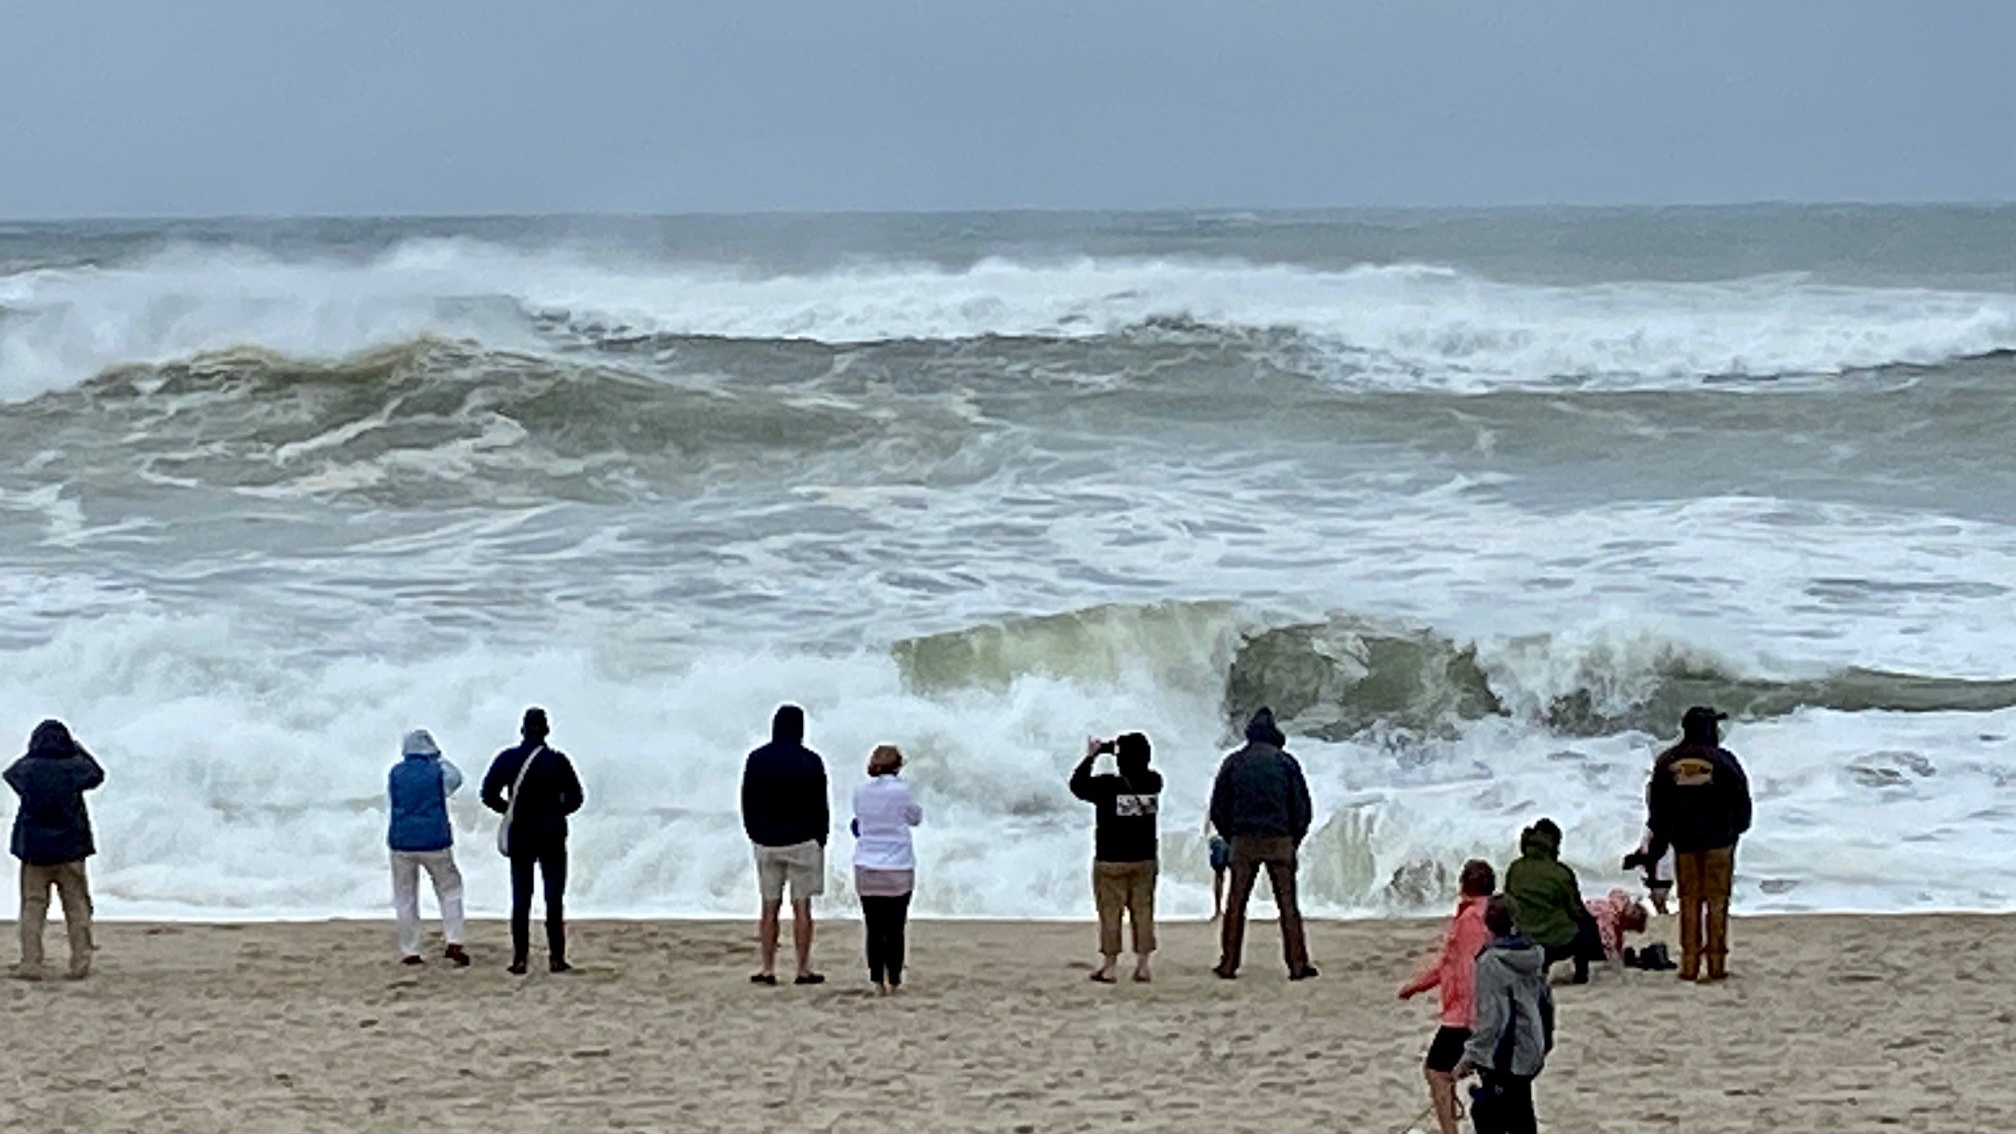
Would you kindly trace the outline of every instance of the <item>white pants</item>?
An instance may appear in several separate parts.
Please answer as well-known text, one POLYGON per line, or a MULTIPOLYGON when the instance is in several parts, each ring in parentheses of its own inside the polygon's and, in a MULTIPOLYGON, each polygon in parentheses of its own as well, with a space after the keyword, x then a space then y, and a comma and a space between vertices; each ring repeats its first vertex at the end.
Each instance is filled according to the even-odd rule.
POLYGON ((419 955, 422 937, 422 924, 419 904, 418 873, 423 867, 429 875, 441 913, 445 943, 451 945, 462 944, 464 931, 463 883, 451 849, 428 852, 391 852, 393 899, 398 942, 402 957, 419 955))

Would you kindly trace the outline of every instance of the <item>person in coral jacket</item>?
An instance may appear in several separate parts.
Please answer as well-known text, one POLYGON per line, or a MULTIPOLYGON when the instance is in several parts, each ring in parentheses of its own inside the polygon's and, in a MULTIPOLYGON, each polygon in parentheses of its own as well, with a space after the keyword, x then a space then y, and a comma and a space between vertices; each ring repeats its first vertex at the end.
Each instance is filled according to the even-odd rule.
POLYGON ((1461 870, 1459 902, 1436 957, 1398 993, 1403 1001, 1439 987, 1441 1000, 1439 1024, 1424 1061, 1424 1071, 1434 1112, 1442 1134, 1458 1134, 1460 1119, 1454 1073, 1470 1037, 1475 1005, 1476 961, 1492 937, 1484 921, 1484 909, 1496 887, 1495 872, 1489 863, 1472 859, 1461 870))

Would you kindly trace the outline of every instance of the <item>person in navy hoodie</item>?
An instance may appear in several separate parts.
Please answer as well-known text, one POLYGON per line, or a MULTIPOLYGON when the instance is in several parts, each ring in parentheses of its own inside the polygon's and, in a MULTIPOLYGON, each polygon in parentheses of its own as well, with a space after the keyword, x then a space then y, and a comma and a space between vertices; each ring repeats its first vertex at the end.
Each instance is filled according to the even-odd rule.
POLYGON ((532 707, 525 712, 521 728, 521 743, 498 754, 485 776, 481 792, 484 805, 506 817, 500 827, 500 848, 510 861, 513 900, 511 922, 513 957, 507 971, 522 976, 527 970, 530 905, 535 867, 543 882, 550 972, 571 972, 566 956, 563 898, 567 873, 568 817, 580 809, 585 797, 575 770, 565 754, 546 745, 550 727, 545 710, 532 707))
POLYGON ((59 721, 46 719, 34 729, 26 754, 5 770, 4 780, 21 798, 12 829, 11 851, 20 861, 20 921, 21 961, 17 974, 26 979, 40 979, 43 974, 43 938, 51 886, 56 887, 63 909, 69 947, 69 976, 75 980, 88 976, 92 961, 92 905, 84 861, 95 853, 95 843, 83 793, 104 783, 104 770, 59 721))
POLYGON ((759 921, 759 969, 750 979, 758 985, 775 985, 781 911, 788 887, 791 899, 797 968, 794 984, 819 985, 826 979, 810 967, 813 936, 812 899, 824 892, 826 866, 824 855, 831 825, 827 773, 821 757, 803 744, 805 721, 803 708, 785 704, 774 713, 771 742, 752 751, 747 758, 741 789, 741 818, 753 847, 761 901, 759 921))
POLYGON ((434 889, 442 918, 445 960, 460 968, 471 962, 464 948, 463 883, 453 855, 453 834, 446 802, 460 787, 464 778, 456 765, 444 758, 430 733, 423 729, 407 732, 402 744, 402 758, 388 773, 389 821, 388 839, 398 944, 404 965, 424 964, 420 951, 422 929, 417 876, 424 868, 434 889))

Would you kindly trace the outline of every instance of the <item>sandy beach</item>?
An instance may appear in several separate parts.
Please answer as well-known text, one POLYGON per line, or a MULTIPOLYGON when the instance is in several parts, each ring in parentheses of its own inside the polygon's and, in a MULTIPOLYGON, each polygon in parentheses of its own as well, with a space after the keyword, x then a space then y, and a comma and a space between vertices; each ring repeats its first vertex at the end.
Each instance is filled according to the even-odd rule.
MULTIPOLYGON (((97 972, 86 983, 7 981, 0 1025, 12 1087, 0 1100, 0 1128, 10 1132, 181 1131, 864 1131, 1334 1131, 1400 1134, 1425 1105, 1417 1063, 1434 1023, 1429 1002, 1397 1003, 1394 990, 1439 929, 1428 920, 1311 924, 1320 980, 1294 985, 1282 978, 1272 924, 1256 923, 1240 980, 1215 980, 1211 926, 1168 925, 1156 983, 1102 987, 1087 982, 1094 928, 1074 923, 923 922, 913 927, 911 987, 889 1001, 873 997, 860 970, 858 923, 825 922, 818 956, 832 983, 818 988, 752 988, 751 930, 741 923, 585 922, 575 928, 576 974, 514 978, 503 972, 504 927, 480 922, 472 930, 473 969, 397 966, 383 923, 104 924, 97 972)), ((1543 1128, 1558 1131, 1991 1131, 2016 1125, 2016 1090, 2005 1064, 2016 1042, 2009 917, 1915 916, 1741 919, 1731 979, 1725 987, 1685 987, 1667 974, 1601 973, 1589 988, 1559 987, 1561 1042, 1538 1089, 1543 1128)))

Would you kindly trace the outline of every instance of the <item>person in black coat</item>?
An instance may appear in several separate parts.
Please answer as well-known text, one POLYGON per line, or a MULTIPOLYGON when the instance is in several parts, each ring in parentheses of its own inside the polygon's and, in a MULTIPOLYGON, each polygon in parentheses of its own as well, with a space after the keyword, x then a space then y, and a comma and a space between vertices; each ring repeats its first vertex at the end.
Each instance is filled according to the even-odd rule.
POLYGON ((34 980, 43 976, 43 937, 52 886, 57 890, 64 912, 69 948, 69 977, 79 980, 89 974, 94 946, 92 940, 92 907, 84 861, 95 853, 95 842, 83 794, 103 784, 104 770, 59 721, 45 720, 34 730, 26 754, 5 770, 4 779, 20 798, 11 836, 11 851, 21 862, 20 975, 34 980))
POLYGON ((530 901, 535 867, 543 880, 550 971, 567 972, 563 901, 567 870, 568 817, 580 809, 585 796, 575 770, 565 754, 546 745, 550 725, 543 709, 533 707, 524 713, 520 744, 497 754, 484 779, 481 794, 484 805, 506 817, 500 828, 500 848, 510 860, 513 896, 511 922, 513 958, 508 971, 522 975, 527 969, 530 901))
POLYGON ((1309 959, 1296 890, 1299 847, 1312 824, 1313 806, 1300 764, 1284 748, 1285 740, 1269 707, 1255 711, 1244 733, 1249 743, 1225 757, 1215 781, 1209 809, 1210 822, 1230 843, 1231 877, 1222 926, 1221 958, 1213 973, 1224 979, 1233 979, 1240 965, 1248 899, 1260 869, 1266 869, 1275 897, 1289 978, 1298 981, 1319 975, 1309 959))

